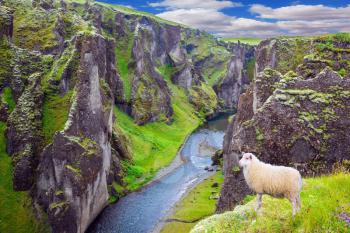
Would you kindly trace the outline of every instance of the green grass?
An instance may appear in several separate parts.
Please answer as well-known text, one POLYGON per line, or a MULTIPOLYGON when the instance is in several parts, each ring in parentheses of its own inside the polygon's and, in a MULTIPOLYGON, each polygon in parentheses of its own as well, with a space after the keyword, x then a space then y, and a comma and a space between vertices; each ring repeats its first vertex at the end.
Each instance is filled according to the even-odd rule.
POLYGON ((11 88, 7 87, 5 88, 4 88, 2 97, 2 101, 8 105, 10 113, 11 112, 12 112, 16 106, 16 103, 13 97, 12 90, 11 88))
POLYGON ((227 42, 238 43, 239 40, 240 42, 241 43, 252 45, 257 45, 263 40, 259 38, 247 38, 243 37, 241 38, 223 38, 223 40, 227 42))
POLYGON ((0 121, 0 232, 23 233, 34 233, 49 232, 48 227, 39 222, 35 219, 31 205, 31 201, 29 195, 25 192, 14 192, 12 184, 12 172, 13 172, 11 159, 6 153, 5 148, 6 142, 4 133, 6 128, 6 124, 0 121))
POLYGON ((252 81, 254 80, 255 71, 255 67, 256 59, 254 58, 252 59, 250 59, 247 64, 247 72, 249 80, 252 81))
POLYGON ((205 78, 208 84, 213 87, 216 84, 224 77, 225 77, 227 70, 226 72, 225 66, 227 66, 227 63, 225 63, 225 65, 221 68, 223 69, 214 69, 210 75, 205 76, 205 78))
POLYGON ((123 86, 124 94, 126 100, 129 100, 131 96, 131 89, 132 75, 130 75, 129 64, 129 63, 131 59, 133 42, 134 40, 133 36, 130 34, 125 39, 117 41, 117 45, 115 50, 116 60, 116 65, 118 69, 121 78, 123 82, 123 86))
POLYGON ((64 96, 49 94, 45 96, 43 107, 43 131, 45 142, 45 144, 49 144, 51 142, 56 131, 59 131, 63 129, 65 124, 68 118, 70 106, 70 102, 73 92, 74 91, 68 91, 64 96))
POLYGON ((184 233, 189 232, 191 229, 199 220, 211 215, 215 212, 217 198, 220 192, 222 181, 223 183, 223 176, 221 170, 212 176, 208 178, 198 185, 187 194, 180 202, 176 204, 173 215, 167 219, 175 219, 187 222, 171 221, 166 224, 161 231, 163 233, 175 233, 179 232, 184 233), (213 183, 218 183, 218 187, 212 187, 213 183))
POLYGON ((127 185, 127 189, 132 190, 138 189, 142 185, 148 182, 156 173, 159 169, 169 165, 177 153, 178 150, 188 135, 199 126, 203 122, 203 118, 194 110, 193 106, 189 103, 188 98, 183 89, 171 83, 170 76, 173 71, 171 67, 165 66, 158 70, 164 77, 168 84, 172 93, 173 121, 170 125, 163 122, 155 122, 140 126, 134 123, 133 119, 125 113, 119 109, 115 107, 116 121, 116 127, 129 138, 130 147, 133 158, 133 163, 123 162, 123 166, 126 173, 124 180, 127 185))
POLYGON ((34 49, 39 50, 43 50, 50 49, 57 45, 56 37, 54 33, 54 29, 56 21, 55 13, 46 13, 39 8, 24 7, 25 3, 21 3, 16 9, 14 13, 14 25, 13 40, 15 44, 28 49, 32 50, 34 49))
POLYGON ((127 173, 124 179, 129 190, 135 190, 150 180, 160 168, 169 165, 177 153, 178 150, 188 135, 201 124, 199 118, 194 115, 192 107, 188 106, 183 106, 178 103, 174 103, 174 120, 171 125, 161 122, 148 123, 148 124, 141 126, 135 124, 132 118, 117 108, 115 108, 116 120, 116 125, 130 140, 131 152, 132 152, 134 164, 124 163, 127 173))
POLYGON ((322 40, 331 42, 335 41, 345 43, 350 43, 350 33, 340 32, 339 33, 333 34, 328 34, 318 37, 318 38, 322 40))
POLYGON ((215 215, 202 221, 194 228, 193 232, 203 232, 203 228, 208 232, 218 232, 222 233, 227 232, 296 232, 336 232, 338 233, 350 231, 350 226, 347 227, 345 221, 337 217, 342 213, 346 213, 349 218, 350 216, 350 175, 341 173, 335 175, 304 179, 303 182, 303 189, 301 193, 302 209, 295 217, 292 217, 291 206, 289 202, 285 199, 277 199, 267 196, 263 196, 262 208, 257 215, 254 210, 255 199, 249 202, 245 205, 236 207, 234 211, 229 212, 219 215, 215 215))

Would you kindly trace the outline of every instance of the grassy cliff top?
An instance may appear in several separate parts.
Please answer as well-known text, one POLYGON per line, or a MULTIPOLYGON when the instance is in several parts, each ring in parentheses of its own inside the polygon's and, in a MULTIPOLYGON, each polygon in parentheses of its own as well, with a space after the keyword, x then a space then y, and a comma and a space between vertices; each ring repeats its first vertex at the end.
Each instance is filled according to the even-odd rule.
POLYGON ((226 42, 237 43, 239 42, 245 44, 253 45, 257 45, 263 40, 259 38, 253 38, 241 37, 239 38, 222 38, 222 40, 226 42))
MULTIPOLYGON (((115 10, 126 14, 130 14, 140 16, 146 16, 151 18, 161 23, 163 23, 175 26, 188 27, 188 26, 178 23, 172 21, 166 20, 150 13, 146 12, 140 11, 130 8, 121 5, 115 4, 111 4, 107 3, 100 1, 102 2, 96 2, 96 3, 106 7, 110 7, 115 10)), ((72 0, 75 1, 77 0, 72 0)))
POLYGON ((222 214, 214 215, 202 221, 193 228, 192 233, 207 232, 218 232, 222 233, 229 232, 320 232, 349 232, 350 226, 350 174, 339 173, 335 175, 304 179, 303 182, 303 188, 301 193, 302 209, 295 217, 292 216, 291 205, 286 199, 280 199, 272 198, 266 195, 263 196, 262 207, 258 215, 254 210, 256 200, 254 198, 245 205, 237 206, 234 210, 222 214))

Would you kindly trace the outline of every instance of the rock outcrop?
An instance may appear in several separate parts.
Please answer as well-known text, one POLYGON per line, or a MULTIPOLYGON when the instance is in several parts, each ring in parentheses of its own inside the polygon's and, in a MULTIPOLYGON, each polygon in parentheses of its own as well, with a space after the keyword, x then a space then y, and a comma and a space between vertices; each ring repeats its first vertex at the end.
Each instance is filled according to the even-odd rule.
POLYGON ((227 73, 221 82, 215 85, 214 88, 219 98, 223 101, 222 108, 227 109, 232 109, 236 108, 240 94, 241 94, 245 86, 249 84, 252 77, 249 78, 247 65, 254 57, 254 49, 252 46, 248 46, 244 44, 240 44, 233 45, 231 49, 232 49, 234 56, 230 60, 227 67, 227 73))
POLYGON ((1 24, 0 31, 0 38, 2 39, 3 37, 12 38, 13 32, 13 13, 11 9, 3 6, 0 6, 0 26, 1 24))
POLYGON ((312 51, 313 55, 307 53, 299 66, 291 65, 294 60, 289 63, 276 59, 288 48, 292 55, 299 39, 281 40, 275 39, 262 42, 258 47, 256 54, 257 60, 257 70, 263 71, 258 73, 254 81, 243 95, 239 96, 238 111, 225 136, 224 147, 224 168, 225 180, 220 198, 217 207, 218 212, 232 209, 236 205, 250 192, 238 167, 239 156, 243 152, 253 152, 263 161, 270 163, 295 167, 304 175, 316 175, 331 172, 335 164, 339 165, 350 159, 349 153, 350 149, 346 142, 350 140, 346 133, 350 128, 349 120, 350 108, 350 79, 338 74, 349 74, 350 68, 345 59, 350 51, 345 47, 333 47, 339 45, 337 36, 327 39, 327 41, 334 41, 330 47, 323 47, 324 38, 303 43, 312 46, 302 52, 312 51), (312 64, 327 64, 316 69, 312 64), (270 49, 265 46, 274 41, 270 49), (336 57, 333 53, 338 53, 336 57), (279 46, 284 45, 283 49, 279 46))
POLYGON ((13 185, 15 190, 20 191, 28 190, 32 187, 34 180, 35 172, 38 162, 38 154, 40 153, 42 137, 41 136, 41 126, 43 95, 40 84, 42 76, 40 73, 35 73, 29 77, 28 82, 30 82, 19 99, 18 99, 16 108, 10 115, 7 123, 8 127, 6 134, 8 140, 7 147, 7 153, 13 157, 14 166, 13 185))
POLYGON ((80 58, 73 100, 64 130, 55 134, 52 144, 46 147, 42 153, 36 185, 36 199, 44 208, 48 214, 54 232, 84 232, 91 222, 108 203, 108 179, 110 170, 112 166, 112 155, 111 144, 113 124, 113 108, 114 102, 113 93, 110 88, 109 76, 107 66, 114 62, 109 61, 107 56, 108 42, 100 35, 83 35, 76 39, 76 47, 80 54, 80 58))

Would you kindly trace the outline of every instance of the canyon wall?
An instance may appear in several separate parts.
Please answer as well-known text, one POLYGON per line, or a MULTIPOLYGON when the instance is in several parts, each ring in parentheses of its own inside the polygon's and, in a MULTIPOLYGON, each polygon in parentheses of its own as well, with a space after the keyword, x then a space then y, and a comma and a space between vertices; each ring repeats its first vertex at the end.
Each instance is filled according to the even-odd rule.
POLYGON ((305 176, 312 176, 331 172, 335 167, 342 166, 348 167, 348 162, 350 158, 349 136, 346 132, 350 129, 349 113, 350 89, 349 36, 345 33, 324 36, 311 39, 305 38, 281 38, 265 40, 258 45, 256 52, 256 77, 244 94, 239 97, 238 110, 225 135, 224 148, 224 170, 225 180, 217 208, 218 213, 232 209, 235 205, 239 204, 250 191, 238 166, 238 161, 242 152, 252 152, 261 160, 273 164, 291 166, 296 168, 305 176))
POLYGON ((6 123, 7 154, 12 158, 14 168, 13 187, 16 191, 29 191, 33 199, 33 204, 39 217, 47 214, 53 232, 84 232, 88 226, 108 203, 112 196, 116 198, 125 195, 123 177, 125 173, 122 163, 132 162, 133 156, 130 152, 130 141, 114 126, 117 120, 114 109, 118 108, 130 115, 136 124, 141 125, 157 121, 173 124, 173 103, 178 98, 169 86, 175 85, 183 90, 196 113, 203 119, 216 115, 220 111, 234 110, 239 94, 250 82, 248 63, 254 60, 254 47, 249 45, 229 43, 220 40, 207 33, 163 20, 154 16, 109 5, 89 1, 85 4, 74 2, 37 0, 33 1, 2 1, 0 8, 0 52, 2 58, 0 62, 0 121, 6 123))

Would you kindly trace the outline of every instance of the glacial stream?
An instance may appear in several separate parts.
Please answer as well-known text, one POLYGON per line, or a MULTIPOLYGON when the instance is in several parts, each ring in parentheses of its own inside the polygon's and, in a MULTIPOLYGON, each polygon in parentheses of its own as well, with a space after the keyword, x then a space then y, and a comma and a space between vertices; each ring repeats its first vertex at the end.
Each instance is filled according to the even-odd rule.
POLYGON ((225 114, 210 121, 205 124, 188 137, 180 152, 181 158, 186 161, 168 174, 146 186, 139 191, 131 193, 121 199, 115 204, 108 206, 97 218, 88 229, 87 233, 139 233, 158 232, 161 228, 163 221, 167 218, 175 204, 180 200, 182 196, 201 181, 213 174, 214 170, 210 172, 204 169, 211 166, 211 160, 210 156, 217 150, 222 148, 224 133, 226 129, 228 115, 225 114))

